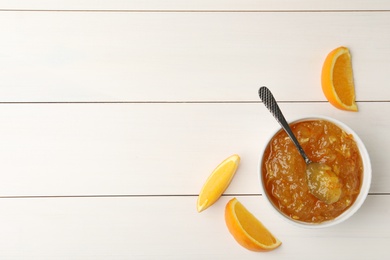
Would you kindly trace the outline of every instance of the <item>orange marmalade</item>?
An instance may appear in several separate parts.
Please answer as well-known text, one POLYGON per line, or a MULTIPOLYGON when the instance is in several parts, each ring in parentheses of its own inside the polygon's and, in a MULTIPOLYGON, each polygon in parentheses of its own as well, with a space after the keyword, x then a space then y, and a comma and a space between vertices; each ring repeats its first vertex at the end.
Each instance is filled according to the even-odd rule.
POLYGON ((292 130, 307 155, 312 161, 324 163, 332 167, 332 171, 337 174, 342 187, 342 191, 340 199, 336 202, 332 204, 327 204, 319 200, 309 192, 306 180, 306 164, 297 149, 284 131, 278 132, 272 139, 266 149, 264 154, 262 167, 263 173, 262 177, 266 191, 275 206, 286 215, 295 220, 312 223, 317 223, 333 219, 343 213, 346 209, 352 205, 359 193, 361 185, 363 170, 363 163, 357 146, 352 135, 350 135, 331 122, 323 120, 312 120, 293 123, 291 126, 292 130))

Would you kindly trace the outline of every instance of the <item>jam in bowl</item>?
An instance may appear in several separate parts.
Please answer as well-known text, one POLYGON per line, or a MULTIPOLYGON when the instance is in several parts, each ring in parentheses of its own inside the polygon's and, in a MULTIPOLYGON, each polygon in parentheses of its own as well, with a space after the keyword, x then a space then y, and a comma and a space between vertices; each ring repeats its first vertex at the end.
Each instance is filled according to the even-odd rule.
POLYGON ((334 119, 326 117, 308 117, 291 122, 290 126, 302 147, 311 160, 329 165, 337 175, 341 184, 341 196, 336 202, 328 204, 316 198, 309 190, 306 178, 306 163, 284 130, 280 129, 270 138, 265 147, 261 157, 259 166, 260 178, 263 194, 273 209, 285 219, 294 224, 307 227, 325 227, 340 223, 355 213, 362 204, 367 196, 371 180, 371 165, 367 151, 363 143, 353 130, 344 124, 334 119))

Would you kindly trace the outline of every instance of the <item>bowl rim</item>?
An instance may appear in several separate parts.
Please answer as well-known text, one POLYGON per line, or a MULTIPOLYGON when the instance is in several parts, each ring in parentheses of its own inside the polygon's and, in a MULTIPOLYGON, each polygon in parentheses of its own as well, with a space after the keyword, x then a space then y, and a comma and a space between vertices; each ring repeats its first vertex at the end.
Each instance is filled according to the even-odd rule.
POLYGON ((262 168, 264 153, 271 139, 279 132, 283 130, 280 126, 275 128, 275 129, 268 138, 261 151, 260 157, 258 161, 258 175, 260 183, 260 189, 262 193, 262 197, 264 197, 269 207, 280 217, 287 222, 296 226, 313 229, 320 228, 330 227, 345 221, 355 214, 357 210, 361 207, 367 197, 371 184, 372 174, 371 161, 367 150, 363 142, 353 129, 339 120, 328 116, 318 115, 311 115, 307 116, 300 116, 287 122, 290 124, 304 121, 317 120, 325 120, 335 124, 349 134, 352 134, 357 145, 363 162, 363 177, 359 194, 353 204, 345 211, 334 219, 318 223, 310 223, 292 219, 280 211, 272 202, 267 193, 263 184, 262 175, 262 168))

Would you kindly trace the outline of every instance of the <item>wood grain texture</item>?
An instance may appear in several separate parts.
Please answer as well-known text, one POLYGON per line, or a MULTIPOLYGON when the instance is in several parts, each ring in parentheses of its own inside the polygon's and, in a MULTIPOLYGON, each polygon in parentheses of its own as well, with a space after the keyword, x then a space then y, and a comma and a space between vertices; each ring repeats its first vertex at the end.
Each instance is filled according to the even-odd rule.
POLYGON ((315 259, 341 259, 352 258, 363 259, 367 258, 385 259, 390 255, 384 250, 390 241, 388 220, 389 196, 369 196, 363 206, 351 219, 332 228, 316 230, 297 228, 285 222, 269 210, 263 198, 258 196, 250 196, 237 198, 278 237, 283 243, 279 249, 268 253, 255 253, 242 248, 232 237, 226 227, 223 215, 225 205, 231 197, 223 197, 212 207, 199 214, 196 210, 196 197, 111 198, 4 199, 0 199, 1 214, 0 219, 0 250, 2 258, 11 259, 114 259, 188 259, 258 259, 263 256, 269 259, 308 259, 316 252, 321 252, 315 259))
MULTIPOLYGON (((0 186, 0 196, 24 196, 111 195, 193 195, 198 193, 203 183, 214 168, 225 158, 236 153, 242 157, 240 168, 227 192, 231 194, 259 194, 258 169, 258 160, 268 138, 279 126, 267 109, 260 102, 251 104, 49 104, 0 105, 0 112, 0 171, 4 173, 0 186)), ((360 113, 340 112, 327 103, 305 103, 281 104, 281 108, 285 113, 287 118, 294 119, 301 116, 314 114, 330 116, 340 120, 354 129, 365 143, 372 159, 373 177, 371 192, 378 193, 389 193, 389 180, 390 163, 387 156, 390 152, 390 140, 386 137, 390 124, 390 119, 381 115, 390 113, 390 103, 359 103, 360 113)))
POLYGON ((326 1, 314 0, 292 0, 288 1, 280 0, 247 0, 235 1, 213 0, 182 1, 178 0, 136 0, 128 1, 118 0, 104 1, 82 0, 84 1, 70 0, 65 1, 57 0, 37 0, 33 1, 23 0, 14 1, 10 0, 0 0, 0 8, 10 10, 120 10, 141 11, 145 10, 149 11, 153 10, 158 11, 181 11, 185 10, 192 11, 240 11, 244 10, 249 11, 300 11, 304 10, 311 11, 338 10, 390 10, 390 5, 388 1, 376 0, 367 1, 361 0, 347 0, 343 1, 331 0, 326 1))
POLYGON ((352 54, 357 101, 390 101, 390 92, 385 91, 390 57, 390 12, 348 13, 147 13, 131 13, 47 12, 0 12, 0 34, 3 39, 0 43, 0 102, 36 102, 157 101, 258 101, 252 89, 264 85, 272 88, 278 100, 287 101, 325 101, 320 82, 322 64, 328 52, 341 45, 349 46, 352 54))
POLYGON ((0 0, 0 209, 0 259, 76 259, 257 259, 261 257, 274 259, 389 259, 390 170, 388 130, 390 126, 390 91, 387 85, 390 66, 390 2, 378 0, 366 1, 254 0, 232 1, 213 0, 185 1, 172 0, 94 1, 0 0), (302 229, 290 225, 271 213, 259 191, 258 162, 265 142, 278 125, 257 98, 257 89, 266 84, 274 93, 288 120, 315 114, 336 118, 353 128, 365 143, 372 160, 373 177, 369 196, 359 211, 348 221, 331 228, 316 230, 302 229), (322 93, 320 83, 321 66, 327 53, 342 44, 351 49, 359 113, 339 111, 327 103, 322 93), (234 195, 284 243, 278 250, 264 254, 250 252, 239 246, 229 234, 223 219, 224 206, 234 195), (217 203, 200 215, 196 210, 197 195, 205 180, 219 162, 234 153, 241 155, 241 164, 229 188, 217 203))

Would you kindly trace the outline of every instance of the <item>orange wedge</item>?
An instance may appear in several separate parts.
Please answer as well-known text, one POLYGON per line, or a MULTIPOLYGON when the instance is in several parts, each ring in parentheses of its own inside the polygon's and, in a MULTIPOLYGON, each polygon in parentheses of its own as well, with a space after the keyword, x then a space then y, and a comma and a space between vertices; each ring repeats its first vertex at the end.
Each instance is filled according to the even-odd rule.
POLYGON ((230 232, 238 243, 244 247, 250 250, 255 251, 269 251, 275 249, 281 245, 281 242, 270 233, 259 220, 255 217, 235 198, 234 198, 227 203, 225 210, 225 218, 226 224, 230 232))
POLYGON ((232 180, 237 169, 241 158, 237 155, 232 155, 226 159, 216 167, 206 181, 199 194, 197 203, 197 207, 198 213, 206 209, 217 201, 223 193, 227 188, 232 180))
POLYGON ((359 111, 355 102, 355 90, 354 86, 352 65, 351 60, 351 56, 348 48, 344 47, 338 47, 329 53, 325 60, 323 65, 321 78, 322 84, 322 88, 325 96, 330 103, 336 107, 343 110, 352 111, 359 111))

